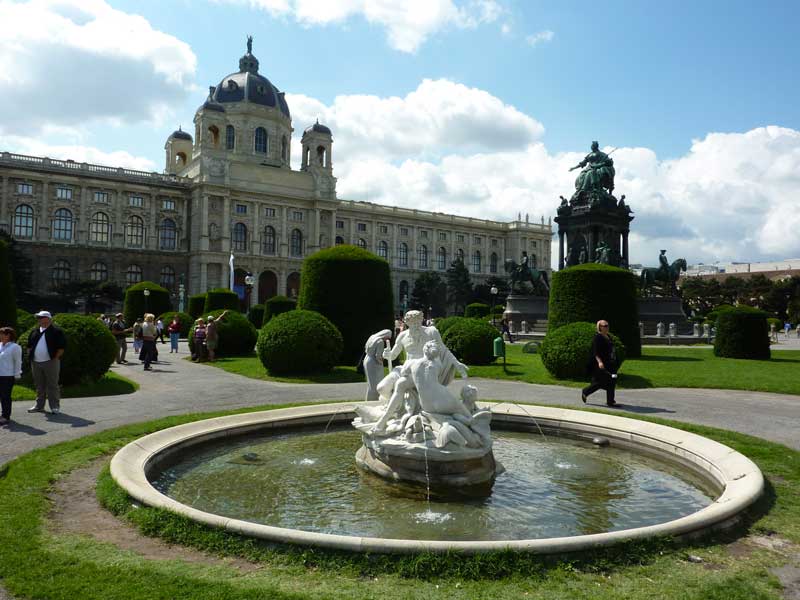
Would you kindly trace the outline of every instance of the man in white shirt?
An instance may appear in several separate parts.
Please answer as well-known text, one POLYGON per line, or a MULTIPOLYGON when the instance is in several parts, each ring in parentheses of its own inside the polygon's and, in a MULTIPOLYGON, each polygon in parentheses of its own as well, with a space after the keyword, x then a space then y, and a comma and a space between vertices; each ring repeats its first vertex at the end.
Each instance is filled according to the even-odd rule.
POLYGON ((49 403, 52 414, 60 414, 60 391, 59 386, 60 362, 66 346, 66 336, 61 329, 52 324, 52 316, 50 312, 44 310, 34 314, 38 321, 39 326, 32 331, 28 340, 28 349, 34 382, 36 386, 37 394, 35 405, 28 409, 28 413, 44 412, 45 400, 49 403))

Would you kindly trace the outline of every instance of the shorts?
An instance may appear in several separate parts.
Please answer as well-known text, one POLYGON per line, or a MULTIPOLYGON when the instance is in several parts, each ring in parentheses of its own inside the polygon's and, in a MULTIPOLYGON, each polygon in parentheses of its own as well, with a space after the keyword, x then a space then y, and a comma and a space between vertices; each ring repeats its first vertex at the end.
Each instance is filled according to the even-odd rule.
POLYGON ((212 350, 212 351, 217 349, 218 344, 218 340, 210 340, 206 339, 206 345, 207 349, 212 350))

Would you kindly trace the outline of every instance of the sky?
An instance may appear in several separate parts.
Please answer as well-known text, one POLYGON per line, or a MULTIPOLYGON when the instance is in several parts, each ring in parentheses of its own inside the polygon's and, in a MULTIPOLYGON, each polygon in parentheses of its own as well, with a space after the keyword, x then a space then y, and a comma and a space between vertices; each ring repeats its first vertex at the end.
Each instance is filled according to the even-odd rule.
POLYGON ((656 265, 659 248, 693 263, 776 260, 800 257, 800 80, 795 76, 800 54, 795 2, 629 1, 441 0, 0 0, 0 150, 157 171, 164 169, 164 141, 179 125, 192 133, 194 113, 212 86, 237 68, 249 33, 263 75, 286 94, 295 130, 294 153, 303 129, 318 119, 333 130, 338 197, 506 221, 529 213, 531 220, 554 217, 560 195, 571 196, 576 173, 567 171, 587 153, 592 139, 608 152, 615 148, 616 190, 634 210, 630 241, 631 262, 656 265))

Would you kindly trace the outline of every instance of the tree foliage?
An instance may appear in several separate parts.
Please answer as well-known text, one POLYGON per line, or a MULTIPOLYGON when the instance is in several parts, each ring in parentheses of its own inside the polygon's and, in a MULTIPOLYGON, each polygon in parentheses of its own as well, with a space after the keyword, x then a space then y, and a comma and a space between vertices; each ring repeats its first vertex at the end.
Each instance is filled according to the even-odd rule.
POLYGON ((10 265, 10 249, 8 244, 4 241, 0 240, 0 326, 9 326, 16 329, 17 311, 15 291, 10 265))
POLYGON ((462 260, 456 259, 446 271, 447 281, 447 301, 453 308, 456 314, 460 315, 464 313, 465 307, 472 297, 473 285, 467 268, 462 260))
POLYGON ((442 316, 446 314, 447 300, 447 286, 438 273, 428 271, 421 274, 414 282, 409 302, 409 308, 420 310, 426 313, 432 313, 428 316, 442 316))

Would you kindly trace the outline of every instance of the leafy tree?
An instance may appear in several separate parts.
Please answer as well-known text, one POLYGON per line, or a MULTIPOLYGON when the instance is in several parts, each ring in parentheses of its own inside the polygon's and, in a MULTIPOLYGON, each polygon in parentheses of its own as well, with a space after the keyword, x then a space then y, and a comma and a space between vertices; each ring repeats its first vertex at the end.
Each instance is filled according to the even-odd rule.
POLYGON ((690 277, 682 280, 680 290, 687 314, 694 311, 697 316, 704 317, 717 306, 723 303, 723 297, 720 283, 716 279, 710 278, 708 279, 700 277, 690 277))
POLYGON ((10 267, 10 250, 8 244, 0 239, 0 326, 5 326, 16 327, 17 317, 17 310, 13 279, 10 267))
POLYGON ((447 276, 447 302, 454 307, 456 314, 463 314, 466 304, 471 300, 473 285, 468 271, 462 260, 456 258, 446 272, 447 276))
POLYGON ((20 251, 18 242, 6 232, 0 229, 0 241, 4 241, 8 244, 9 254, 9 262, 12 278, 18 299, 24 293, 31 291, 33 286, 32 271, 32 261, 20 251))
POLYGON ((415 280, 409 302, 409 307, 427 312, 429 307, 432 309, 432 316, 441 316, 446 314, 447 298, 447 286, 438 273, 432 272, 424 272, 415 280))
POLYGON ((67 282, 58 286, 55 290, 72 305, 79 301, 84 302, 84 314, 94 313, 96 308, 103 309, 114 302, 122 300, 124 296, 124 289, 115 282, 101 282, 86 280, 76 280, 67 282))

